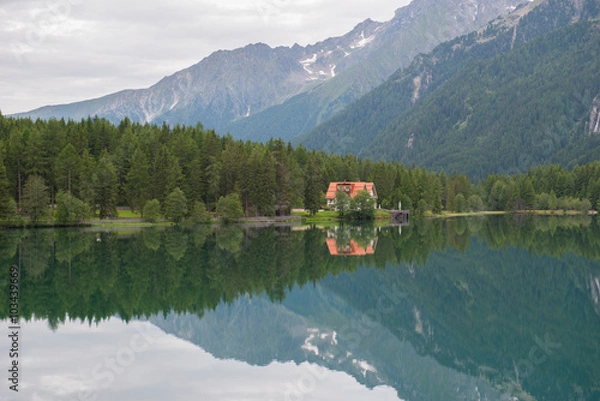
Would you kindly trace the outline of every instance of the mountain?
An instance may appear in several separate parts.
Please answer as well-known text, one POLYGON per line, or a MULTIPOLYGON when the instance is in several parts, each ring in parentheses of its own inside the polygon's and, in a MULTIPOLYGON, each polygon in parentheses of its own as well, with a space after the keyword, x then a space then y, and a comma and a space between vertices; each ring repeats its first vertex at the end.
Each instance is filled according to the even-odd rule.
MULTIPOLYGON (((514 9, 523 0, 503 0, 499 1, 479 0, 452 0, 448 1, 432 0, 416 0, 407 6, 397 10, 394 18, 375 29, 372 36, 367 36, 364 42, 369 42, 361 53, 362 61, 341 71, 335 76, 293 97, 285 102, 243 119, 236 120, 225 129, 238 138, 266 141, 274 136, 288 140, 309 130, 340 112, 348 105, 383 82, 397 69, 408 65, 417 54, 428 52, 438 44, 481 27, 489 21, 514 9)), ((354 29, 353 36, 360 32, 363 39, 362 29, 354 29)))
POLYGON ((19 117, 45 118, 60 117, 78 119, 96 115, 117 123, 125 117, 138 122, 162 123, 195 125, 200 121, 205 127, 220 130, 230 129, 235 136, 252 139, 267 139, 271 136, 289 138, 307 130, 341 110, 352 101, 382 82, 399 67, 408 64, 415 54, 431 50, 435 45, 479 27, 500 14, 505 13, 522 0, 449 0, 416 0, 409 5, 398 10, 393 20, 383 23, 366 20, 344 36, 328 39, 314 45, 271 48, 264 44, 253 44, 237 50, 215 52, 195 65, 163 79, 148 89, 123 91, 96 99, 64 105, 46 107, 15 115, 19 117))
POLYGON ((600 155, 599 116, 600 93, 599 25, 593 19, 600 15, 600 1, 542 0, 522 6, 507 16, 491 22, 485 28, 440 45, 429 54, 417 56, 410 66, 395 73, 384 83, 350 106, 343 112, 297 140, 308 147, 343 153, 354 153, 364 157, 392 159, 437 169, 456 170, 477 178, 493 173, 525 171, 529 166, 551 162, 571 165, 597 159, 600 155))

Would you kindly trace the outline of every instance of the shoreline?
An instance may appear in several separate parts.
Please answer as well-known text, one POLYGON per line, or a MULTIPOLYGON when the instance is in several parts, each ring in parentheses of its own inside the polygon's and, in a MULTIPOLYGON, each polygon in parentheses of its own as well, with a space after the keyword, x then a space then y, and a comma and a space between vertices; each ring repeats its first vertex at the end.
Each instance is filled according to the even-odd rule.
MULTIPOLYGON (((116 218, 103 220, 88 220, 73 224, 58 224, 48 221, 30 224, 4 222, 0 223, 0 230, 23 229, 81 228, 98 230, 107 229, 139 229, 157 227, 173 227, 178 226, 182 227, 199 226, 219 226, 224 225, 220 219, 214 218, 209 223, 196 223, 188 221, 176 224, 167 220, 162 220, 155 222, 148 222, 140 218, 116 218)), ((350 220, 343 217, 334 216, 329 212, 312 216, 295 214, 290 216, 270 217, 263 216, 259 217, 245 217, 232 224, 254 227, 263 227, 275 225, 290 226, 306 224, 312 224, 338 222, 362 222, 366 220, 350 220)), ((439 214, 426 214, 421 218, 432 219, 441 219, 463 217, 479 217, 505 215, 557 216, 562 217, 585 216, 595 216, 599 212, 591 210, 586 213, 574 210, 524 210, 522 211, 487 211, 458 213, 450 212, 443 212, 439 214)), ((391 217, 379 215, 371 221, 375 223, 391 223, 391 217)))

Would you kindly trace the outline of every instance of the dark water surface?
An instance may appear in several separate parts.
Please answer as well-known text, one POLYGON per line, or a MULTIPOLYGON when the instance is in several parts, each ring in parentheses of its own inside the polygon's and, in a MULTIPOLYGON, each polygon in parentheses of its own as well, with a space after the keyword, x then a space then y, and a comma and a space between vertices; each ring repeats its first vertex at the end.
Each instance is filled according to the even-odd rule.
POLYGON ((600 221, 592 218, 537 218, 505 216, 441 221, 412 222, 410 227, 359 226, 254 228, 233 226, 117 231, 42 230, 0 232, 0 289, 8 301, 11 266, 19 270, 19 357, 9 358, 9 302, 0 303, 0 368, 3 372, 0 400, 508 400, 600 400, 600 221), (9 370, 16 359, 19 367, 19 393, 10 390, 9 370))

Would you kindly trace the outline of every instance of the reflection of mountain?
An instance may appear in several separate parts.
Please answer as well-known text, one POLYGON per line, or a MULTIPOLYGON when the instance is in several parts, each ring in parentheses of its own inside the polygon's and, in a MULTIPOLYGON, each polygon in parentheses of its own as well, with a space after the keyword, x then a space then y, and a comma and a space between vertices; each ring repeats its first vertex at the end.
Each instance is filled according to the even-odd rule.
POLYGON ((264 297, 249 298, 244 296, 228 306, 223 304, 200 319, 194 315, 178 315, 173 313, 166 317, 153 317, 150 321, 167 332, 193 342, 219 359, 238 359, 254 365, 266 365, 273 361, 302 363, 309 362, 332 370, 345 372, 353 377, 360 383, 370 388, 380 385, 386 385, 396 388, 400 398, 410 400, 502 400, 500 392, 478 379, 443 366, 431 357, 419 355, 410 343, 399 338, 376 321, 371 320, 323 287, 318 285, 294 290, 282 305, 274 304, 264 297))
POLYGON ((364 268, 352 273, 326 277, 316 285, 292 290, 281 304, 273 304, 263 296, 238 299, 229 306, 221 305, 201 319, 191 315, 171 315, 165 319, 153 318, 153 322, 165 330, 195 343, 219 358, 234 358, 263 366, 273 360, 315 363, 333 370, 346 372, 368 387, 384 384, 394 387, 401 398, 409 400, 496 399, 506 400, 513 396, 520 400, 596 399, 600 394, 598 387, 600 351, 596 333, 600 333, 600 320, 590 299, 589 273, 598 272, 598 264, 572 255, 561 258, 538 257, 513 248, 498 251, 490 250, 483 242, 473 241, 462 254, 458 251, 432 252, 426 264, 413 270, 404 265, 379 270, 364 268), (539 347, 548 344, 546 355, 539 347))

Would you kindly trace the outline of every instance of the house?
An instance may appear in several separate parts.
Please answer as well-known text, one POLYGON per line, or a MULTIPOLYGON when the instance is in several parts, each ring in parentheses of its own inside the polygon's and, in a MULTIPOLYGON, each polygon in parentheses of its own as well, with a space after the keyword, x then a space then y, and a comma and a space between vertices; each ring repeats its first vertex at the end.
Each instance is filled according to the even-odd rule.
POLYGON ((332 207, 335 203, 336 194, 338 191, 345 192, 350 198, 354 198, 360 191, 365 190, 374 198, 377 200, 377 193, 373 182, 349 182, 345 181, 343 182, 330 182, 328 190, 326 195, 327 205, 328 206, 332 207))

